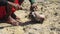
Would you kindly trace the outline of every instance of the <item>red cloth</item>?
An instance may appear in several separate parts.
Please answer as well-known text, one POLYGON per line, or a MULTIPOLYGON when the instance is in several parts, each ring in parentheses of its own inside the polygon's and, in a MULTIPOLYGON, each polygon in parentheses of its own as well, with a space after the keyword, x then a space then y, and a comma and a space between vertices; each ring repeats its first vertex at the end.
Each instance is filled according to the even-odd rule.
MULTIPOLYGON (((19 2, 19 0, 15 0, 14 3, 17 4, 21 5, 22 4, 24 0, 20 0, 19 2)), ((14 13, 16 9, 13 7, 12 8, 12 12, 14 13)))
POLYGON ((2 19, 6 14, 6 9, 5 8, 7 7, 3 6, 0 6, 0 19, 2 19))
MULTIPOLYGON (((15 4, 19 4, 18 0, 15 0, 14 2, 15 4)), ((14 13, 16 9, 13 7, 12 8, 12 12, 14 13)))

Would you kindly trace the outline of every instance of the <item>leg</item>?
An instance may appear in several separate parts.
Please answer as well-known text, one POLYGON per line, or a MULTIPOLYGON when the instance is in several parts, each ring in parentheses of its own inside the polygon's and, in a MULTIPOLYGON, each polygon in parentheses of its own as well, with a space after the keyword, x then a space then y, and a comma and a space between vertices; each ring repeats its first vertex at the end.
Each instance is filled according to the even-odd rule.
POLYGON ((13 18, 11 17, 12 11, 11 10, 12 6, 8 5, 7 8, 7 12, 6 12, 8 16, 7 21, 9 23, 13 25, 19 25, 17 21, 13 18))
POLYGON ((13 25, 19 25, 19 22, 18 22, 10 16, 9 15, 7 22, 13 25))

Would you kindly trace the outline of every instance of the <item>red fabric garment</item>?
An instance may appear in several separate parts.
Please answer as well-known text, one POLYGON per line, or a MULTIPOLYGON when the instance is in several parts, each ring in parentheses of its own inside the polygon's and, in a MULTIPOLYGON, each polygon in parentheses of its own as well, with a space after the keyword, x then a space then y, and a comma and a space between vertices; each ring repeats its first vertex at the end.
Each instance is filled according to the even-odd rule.
MULTIPOLYGON (((24 0, 15 0, 14 3, 17 4, 21 5, 22 4, 24 0)), ((13 14, 16 10, 13 6, 12 9, 13 14)))
POLYGON ((5 8, 7 7, 3 6, 0 6, 0 19, 2 19, 6 14, 6 9, 5 8))
MULTIPOLYGON (((19 1, 17 0, 14 1, 15 4, 19 4, 19 1)), ((13 7, 12 8, 12 12, 14 13, 16 9, 13 7)))

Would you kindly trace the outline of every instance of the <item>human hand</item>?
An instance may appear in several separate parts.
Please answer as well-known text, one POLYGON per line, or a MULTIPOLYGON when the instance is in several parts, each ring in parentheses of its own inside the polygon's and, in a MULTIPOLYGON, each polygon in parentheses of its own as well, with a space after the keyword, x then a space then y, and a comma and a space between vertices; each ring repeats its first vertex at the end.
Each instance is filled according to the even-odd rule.
POLYGON ((17 5, 14 5, 15 9, 17 10, 21 10, 22 8, 19 4, 15 4, 17 5))

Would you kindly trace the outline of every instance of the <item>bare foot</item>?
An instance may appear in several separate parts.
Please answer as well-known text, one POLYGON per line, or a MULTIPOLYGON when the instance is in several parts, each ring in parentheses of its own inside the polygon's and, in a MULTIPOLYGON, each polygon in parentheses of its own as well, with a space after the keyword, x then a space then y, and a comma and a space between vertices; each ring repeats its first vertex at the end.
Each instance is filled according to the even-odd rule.
POLYGON ((18 22, 10 16, 9 17, 7 21, 9 23, 16 26, 19 25, 19 22, 18 22))
POLYGON ((41 13, 41 15, 36 12, 32 12, 33 18, 34 16, 36 20, 42 22, 44 21, 45 17, 45 15, 42 15, 41 13))

